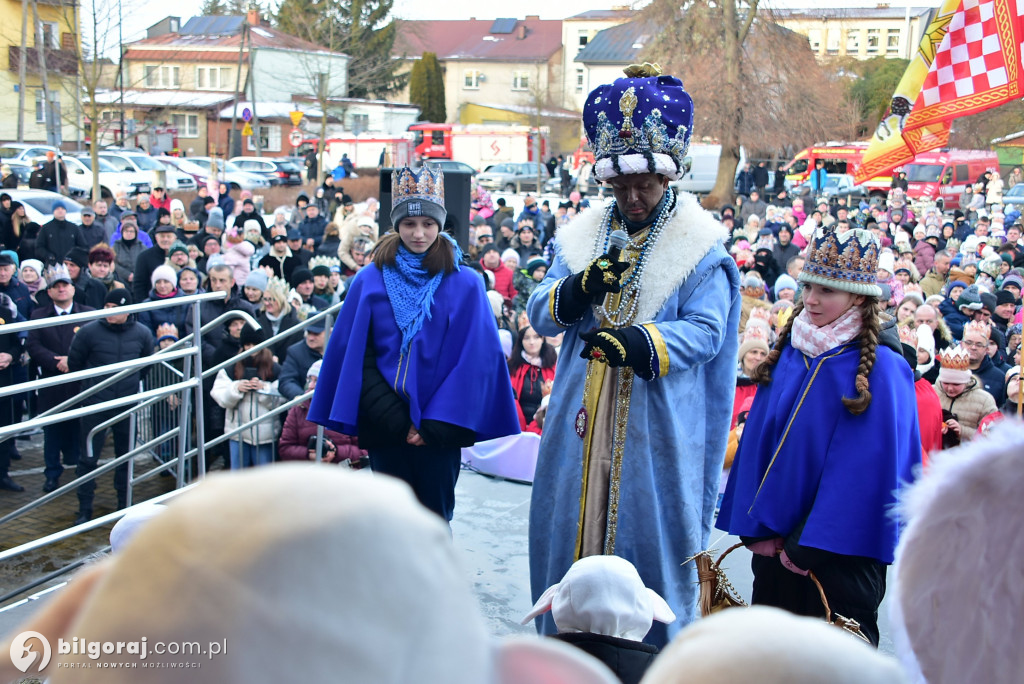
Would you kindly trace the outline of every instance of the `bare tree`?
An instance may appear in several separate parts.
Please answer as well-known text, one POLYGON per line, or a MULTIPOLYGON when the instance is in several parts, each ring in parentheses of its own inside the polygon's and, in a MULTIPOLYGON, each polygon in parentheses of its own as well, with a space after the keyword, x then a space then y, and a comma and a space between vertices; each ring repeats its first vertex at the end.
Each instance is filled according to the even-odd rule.
POLYGON ((776 24, 771 14, 761 9, 759 0, 654 0, 642 14, 640 19, 651 23, 655 38, 643 55, 647 61, 660 62, 665 72, 679 77, 694 100, 694 138, 709 137, 718 140, 722 150, 715 187, 705 202, 709 206, 731 199, 741 148, 767 155, 830 137, 849 126, 844 84, 818 66, 805 38, 776 24))

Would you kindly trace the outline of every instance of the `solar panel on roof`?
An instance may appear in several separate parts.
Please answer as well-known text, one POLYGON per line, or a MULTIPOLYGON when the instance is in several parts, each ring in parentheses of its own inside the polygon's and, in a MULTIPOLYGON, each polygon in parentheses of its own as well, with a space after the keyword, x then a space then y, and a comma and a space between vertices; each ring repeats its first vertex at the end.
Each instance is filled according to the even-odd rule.
POLYGON ((183 35, 230 35, 238 33, 245 18, 240 16, 197 16, 189 19, 179 32, 183 35))
POLYGON ((517 18, 497 18, 493 22, 489 32, 492 34, 510 34, 514 31, 517 22, 517 18))

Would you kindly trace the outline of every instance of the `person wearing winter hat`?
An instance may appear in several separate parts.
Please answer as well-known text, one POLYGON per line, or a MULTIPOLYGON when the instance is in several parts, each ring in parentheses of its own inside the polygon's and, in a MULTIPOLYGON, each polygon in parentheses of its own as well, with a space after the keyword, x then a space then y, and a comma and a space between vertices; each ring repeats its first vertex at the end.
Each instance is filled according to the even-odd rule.
POLYGON ((33 299, 38 291, 47 289, 46 282, 43 276, 43 266, 42 262, 36 259, 25 259, 20 263, 19 279, 26 287, 33 299))
POLYGON ((91 248, 88 255, 88 270, 91 277, 101 283, 108 292, 114 289, 127 287, 124 283, 117 279, 115 270, 116 254, 112 248, 104 244, 98 244, 91 248))
MULTIPOLYGON (((978 286, 972 284, 961 291, 959 295, 955 300, 956 304, 956 311, 949 313, 947 307, 942 307, 944 320, 949 328, 954 340, 960 340, 963 335, 964 327, 968 322, 982 318, 982 311, 983 306, 978 286)), ((957 290, 957 284, 963 281, 954 281, 950 286, 950 296, 947 301, 952 299, 957 290)))
POLYGON ((741 301, 741 312, 739 320, 739 331, 745 330, 751 312, 756 308, 770 309, 771 305, 767 300, 764 281, 756 271, 751 271, 743 275, 740 283, 741 301))
POLYGON ((290 281, 291 286, 294 290, 302 299, 302 304, 307 304, 312 306, 318 311, 322 311, 328 307, 328 302, 321 297, 314 294, 315 284, 314 276, 310 270, 306 268, 296 268, 293 272, 290 281))
MULTIPOLYGON (((739 271, 724 248, 726 229, 689 194, 669 187, 680 176, 693 127, 694 103, 680 80, 647 63, 629 67, 626 76, 592 90, 583 109, 584 128, 594 152, 593 178, 610 186, 614 200, 604 211, 584 210, 557 231, 558 247, 546 277, 531 296, 527 308, 531 325, 543 336, 565 335, 532 494, 530 552, 532 598, 536 600, 581 557, 618 553, 634 564, 649 586, 663 596, 678 619, 670 625, 655 625, 643 641, 659 646, 695 617, 696 579, 692 565, 664 564, 665 556, 685 558, 706 547, 729 430, 731 396, 721 390, 734 382, 740 309, 737 297, 739 271), (629 236, 620 263, 605 253, 616 228, 629 236), (682 395, 693 398, 692 410, 681 412, 671 408, 682 395), (625 431, 613 428, 629 414, 625 431), (656 435, 644 426, 661 425, 656 435), (626 276, 627 261, 635 266, 626 276)), ((555 630, 551 617, 542 617, 537 627, 546 634, 555 630)))
POLYGON ((1017 306, 1016 299, 1011 291, 1006 289, 1001 289, 995 293, 996 300, 995 308, 992 312, 991 321, 996 328, 1005 335, 1008 327, 1015 315, 1017 306))
POLYGON ((1024 288, 1024 279, 1014 271, 1003 277, 1001 289, 1007 290, 1013 294, 1015 301, 1019 303, 1021 299, 1021 293, 1024 288))
POLYGON ((787 274, 783 273, 777 277, 774 287, 774 291, 775 301, 784 300, 794 301, 798 287, 796 281, 787 274))
POLYGON ((89 261, 89 254, 87 250, 81 247, 74 247, 69 251, 64 260, 64 265, 68 270, 75 286, 75 301, 93 309, 102 308, 107 289, 104 284, 90 276, 88 267, 89 261))
POLYGON ((876 282, 880 244, 870 232, 856 228, 839 235, 828 229, 816 229, 801 277, 805 292, 773 349, 753 375, 761 390, 756 394, 731 471, 716 527, 738 536, 753 553, 753 603, 779 607, 801 614, 824 614, 816 586, 805 576, 814 570, 833 611, 858 621, 865 636, 878 645, 877 609, 884 595, 886 565, 892 562, 900 527, 889 511, 922 458, 913 376, 898 338, 882 328, 876 282), (870 429, 879 438, 866 443, 856 436, 870 429), (852 487, 859 493, 852 503, 848 495, 852 487))
POLYGON ((264 271, 258 269, 250 272, 247 277, 243 285, 242 291, 245 298, 252 306, 254 310, 258 313, 262 311, 262 303, 263 295, 268 283, 268 277, 264 271))
MULTIPOLYGON (((73 372, 145 357, 153 353, 155 345, 153 333, 127 313, 113 313, 105 318, 87 323, 78 330, 71 344, 67 360, 68 369, 73 372)), ((91 473, 97 466, 108 432, 112 429, 114 436, 115 456, 125 455, 133 445, 129 444, 129 421, 125 419, 97 432, 89 443, 89 434, 94 428, 124 411, 121 407, 93 412, 81 417, 81 452, 76 471, 78 477, 91 473)), ((137 393, 142 370, 136 370, 116 383, 101 390, 84 400, 85 405, 97 404, 137 393)), ((81 484, 78 489, 79 510, 75 524, 82 524, 92 518, 96 479, 81 484)), ((127 485, 127 463, 115 469, 114 484, 119 509, 126 505, 127 485)), ((103 308, 112 309, 134 303, 131 294, 127 289, 115 289, 106 295, 103 308)), ((83 390, 102 381, 103 376, 82 381, 83 390)))
POLYGON ((505 299, 514 300, 517 292, 514 286, 514 272, 503 263, 499 249, 493 242, 484 246, 480 251, 480 267, 494 274, 494 289, 505 299))
POLYGON ((992 395, 983 388, 980 381, 972 373, 970 367, 971 361, 970 350, 962 345, 946 349, 936 355, 941 366, 935 387, 944 411, 945 425, 943 432, 945 446, 955 446, 961 442, 973 439, 981 420, 988 415, 997 411, 997 404, 992 395))
POLYGON ((504 251, 501 255, 502 263, 510 270, 514 273, 519 270, 520 260, 520 255, 515 249, 509 248, 504 251))
POLYGON ((482 441, 521 432, 508 371, 478 273, 461 267, 462 253, 455 241, 442 230, 446 218, 444 176, 441 170, 427 164, 416 169, 405 167, 393 172, 391 220, 397 230, 381 238, 370 262, 352 278, 343 310, 332 332, 308 416, 310 421, 345 434, 358 436, 362 447, 369 450, 373 471, 398 477, 411 484, 425 506, 449 522, 453 518, 456 484, 461 462, 461 448, 482 441), (388 380, 398 374, 406 379, 400 394, 388 380))
POLYGON ((148 295, 151 284, 151 275, 156 267, 165 264, 170 250, 177 240, 177 234, 172 225, 157 225, 154 230, 154 245, 140 253, 136 261, 132 283, 133 298, 137 301, 143 301, 148 295))
MULTIPOLYGON (((147 327, 155 336, 160 325, 166 323, 174 325, 179 336, 183 334, 189 309, 188 305, 182 305, 141 312, 137 316, 138 321, 147 327)), ((161 301, 184 296, 177 287, 177 273, 170 265, 161 265, 156 268, 151 275, 151 288, 149 295, 145 301, 161 301)))
POLYGON ((180 240, 176 240, 168 251, 167 264, 174 268, 176 272, 187 266, 194 266, 195 265, 191 258, 188 246, 180 240))
POLYGON ((225 228, 225 219, 223 211, 220 207, 214 207, 210 209, 205 225, 206 232, 219 237, 225 228))
POLYGON ((757 389, 757 385, 751 378, 759 365, 766 359, 769 352, 768 335, 761 326, 749 326, 743 336, 738 353, 738 367, 731 425, 730 429, 735 428, 738 415, 745 401, 752 399, 757 389))

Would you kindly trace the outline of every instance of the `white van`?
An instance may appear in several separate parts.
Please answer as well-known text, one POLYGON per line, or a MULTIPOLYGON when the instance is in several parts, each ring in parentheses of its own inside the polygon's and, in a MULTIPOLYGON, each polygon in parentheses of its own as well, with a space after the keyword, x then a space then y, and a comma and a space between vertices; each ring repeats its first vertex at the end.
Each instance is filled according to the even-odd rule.
MULTIPOLYGON (((715 184, 721 152, 721 145, 705 143, 692 143, 689 148, 687 157, 690 161, 690 169, 677 180, 670 183, 671 186, 679 190, 697 194, 705 194, 711 192, 715 184)), ((740 153, 740 160, 736 171, 737 175, 746 163, 745 151, 741 146, 740 153)))

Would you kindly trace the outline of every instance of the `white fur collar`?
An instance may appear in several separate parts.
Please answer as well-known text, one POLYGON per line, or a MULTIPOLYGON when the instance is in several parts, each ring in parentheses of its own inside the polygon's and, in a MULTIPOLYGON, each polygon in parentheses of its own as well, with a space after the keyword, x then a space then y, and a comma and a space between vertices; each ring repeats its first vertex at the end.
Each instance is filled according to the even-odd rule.
MULTIPOLYGON (((699 263, 715 245, 728 237, 726 228, 699 205, 695 197, 689 193, 679 192, 675 214, 665 226, 657 244, 648 259, 644 274, 636 323, 652 321, 671 295, 694 271, 699 263)), ((562 257, 573 274, 583 270, 594 257, 595 244, 606 211, 595 208, 584 212, 559 230, 557 236, 562 257)))

